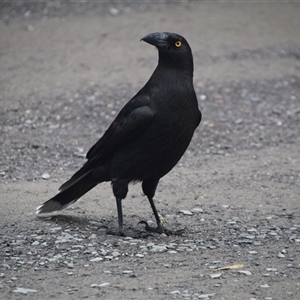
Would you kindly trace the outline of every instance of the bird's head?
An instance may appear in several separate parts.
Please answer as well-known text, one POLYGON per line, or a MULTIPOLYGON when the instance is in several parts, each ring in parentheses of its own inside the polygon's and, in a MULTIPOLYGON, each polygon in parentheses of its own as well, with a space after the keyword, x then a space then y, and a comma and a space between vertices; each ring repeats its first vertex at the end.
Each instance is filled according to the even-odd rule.
POLYGON ((156 33, 151 33, 143 37, 141 40, 155 46, 159 51, 159 64, 164 64, 180 66, 180 68, 193 72, 193 58, 191 49, 188 43, 184 37, 175 33, 163 32, 154 32, 156 33))

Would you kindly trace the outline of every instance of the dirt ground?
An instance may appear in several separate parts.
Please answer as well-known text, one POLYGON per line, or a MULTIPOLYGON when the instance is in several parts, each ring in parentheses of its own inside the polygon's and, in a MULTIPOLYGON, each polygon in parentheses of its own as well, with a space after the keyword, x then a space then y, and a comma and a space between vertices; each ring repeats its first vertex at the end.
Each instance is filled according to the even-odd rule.
POLYGON ((300 3, 207 3, 191 2, 167 4, 146 2, 108 3, 95 2, 70 4, 58 1, 46 1, 35 4, 23 2, 1 4, 0 11, 0 192, 0 299, 211 299, 215 300, 228 299, 269 300, 300 299, 300 157, 299 153, 300 95, 300 3), (121 107, 143 86, 157 64, 157 51, 149 45, 138 42, 142 36, 155 31, 171 31, 184 35, 193 49, 195 69, 194 81, 203 119, 186 154, 175 168, 161 180, 155 199, 160 213, 168 229, 185 228, 183 236, 154 235, 135 239, 135 233, 143 233, 139 220, 154 220, 151 209, 138 184, 130 186, 130 192, 123 204, 125 227, 130 237, 108 236, 101 226, 117 227, 116 205, 109 184, 100 185, 67 210, 51 216, 37 217, 34 209, 55 194, 57 189, 84 161, 84 154, 103 133, 121 107))

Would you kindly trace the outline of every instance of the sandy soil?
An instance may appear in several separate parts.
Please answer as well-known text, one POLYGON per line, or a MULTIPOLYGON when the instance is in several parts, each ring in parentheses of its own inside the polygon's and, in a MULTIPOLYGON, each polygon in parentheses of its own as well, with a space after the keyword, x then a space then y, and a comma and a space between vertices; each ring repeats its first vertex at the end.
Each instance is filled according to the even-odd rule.
MULTIPOLYGON (((184 299, 294 299, 300 299, 300 207, 299 203, 300 181, 299 131, 300 117, 300 73, 299 3, 187 3, 173 4, 129 3, 125 4, 77 3, 71 4, 50 1, 37 5, 25 3, 3 5, 0 10, 0 132, 1 136, 0 161, 0 242, 0 299, 33 299, 184 299), (50 217, 36 218, 35 208, 56 193, 56 189, 84 162, 84 154, 101 135, 119 110, 148 79, 157 63, 157 53, 153 47, 138 41, 143 35, 154 31, 173 31, 185 36, 193 49, 195 68, 194 80, 203 119, 189 149, 176 168, 161 180, 156 196, 158 210, 169 228, 186 228, 183 236, 151 236, 135 239, 107 236, 101 225, 117 228, 116 207, 109 184, 103 184, 90 192, 68 210, 50 217)), ((127 231, 132 235, 144 230, 138 223, 141 219, 154 220, 149 205, 137 184, 132 186, 123 206, 127 231)))

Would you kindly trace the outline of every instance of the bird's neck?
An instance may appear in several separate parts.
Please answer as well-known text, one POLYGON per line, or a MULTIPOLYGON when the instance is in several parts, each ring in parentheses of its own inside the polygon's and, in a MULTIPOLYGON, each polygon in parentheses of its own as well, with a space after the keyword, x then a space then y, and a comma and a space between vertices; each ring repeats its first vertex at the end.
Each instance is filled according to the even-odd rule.
POLYGON ((174 66, 174 63, 170 65, 168 64, 164 61, 162 64, 160 61, 156 68, 150 79, 150 80, 154 80, 155 82, 159 82, 165 84, 165 85, 169 83, 165 81, 170 81, 179 85, 184 86, 189 88, 193 88, 193 70, 189 68, 174 66))
POLYGON ((193 78, 193 73, 194 69, 193 64, 193 57, 191 56, 187 57, 184 59, 178 60, 172 57, 170 54, 163 51, 159 51, 159 59, 157 68, 161 69, 163 71, 164 69, 169 70, 173 72, 175 71, 186 75, 187 77, 192 78, 193 78))

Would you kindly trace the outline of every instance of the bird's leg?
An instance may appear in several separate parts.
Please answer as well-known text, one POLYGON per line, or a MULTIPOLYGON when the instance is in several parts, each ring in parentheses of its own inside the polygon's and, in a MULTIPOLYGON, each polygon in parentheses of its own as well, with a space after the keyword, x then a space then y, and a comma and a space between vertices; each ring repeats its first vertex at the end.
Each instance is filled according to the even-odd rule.
POLYGON ((123 220, 122 203, 122 199, 120 198, 116 198, 117 207, 118 217, 119 233, 122 236, 124 236, 124 231, 123 220))
POLYGON ((143 181, 142 186, 143 191, 148 198, 150 204, 156 220, 157 226, 158 227, 153 227, 149 226, 147 222, 143 220, 138 223, 140 224, 144 224, 145 226, 145 230, 147 231, 159 233, 164 233, 167 235, 179 235, 183 233, 183 231, 182 230, 174 231, 169 230, 165 228, 162 224, 160 219, 153 199, 157 185, 160 179, 156 180, 158 179, 152 180, 148 179, 143 181))
POLYGON ((112 235, 116 235, 125 236, 124 231, 123 220, 122 203, 122 199, 118 197, 116 197, 117 210, 118 216, 118 223, 119 229, 118 233, 117 231, 110 230, 108 227, 104 226, 106 229, 106 233, 112 235))
POLYGON ((145 228, 148 232, 149 231, 160 233, 164 233, 165 232, 165 228, 163 227, 159 216, 155 205, 153 199, 153 198, 148 196, 148 199, 155 217, 157 225, 157 227, 153 227, 149 226, 147 222, 145 221, 141 221, 138 223, 145 224, 145 228))
MULTIPOLYGON (((105 227, 106 231, 107 234, 112 235, 126 236, 128 235, 124 233, 123 219, 122 206, 122 199, 116 197, 117 209, 118 215, 118 219, 119 231, 115 231, 111 230, 106 226, 101 226, 104 227, 105 227)), ((145 237, 146 237, 150 234, 142 234, 144 235, 138 234, 133 234, 135 235, 130 235, 130 237, 138 239, 145 237)))
POLYGON ((123 218, 122 205, 122 201, 126 196, 128 191, 128 187, 129 181, 127 180, 114 180, 116 181, 112 181, 112 184, 113 192, 116 198, 117 210, 118 216, 118 220, 119 232, 117 233, 108 229, 107 230, 107 234, 125 236, 124 231, 123 218))

